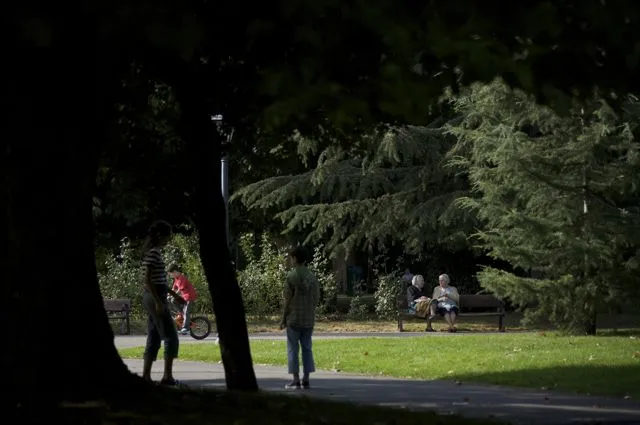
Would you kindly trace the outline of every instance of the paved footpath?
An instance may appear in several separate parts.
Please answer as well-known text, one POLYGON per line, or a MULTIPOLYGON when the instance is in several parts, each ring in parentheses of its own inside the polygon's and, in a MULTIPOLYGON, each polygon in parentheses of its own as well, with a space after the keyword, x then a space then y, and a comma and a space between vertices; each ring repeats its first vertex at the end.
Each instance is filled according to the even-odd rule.
MULTIPOLYGON (((491 418, 520 425, 556 425, 581 424, 640 425, 640 405, 637 401, 600 397, 579 396, 550 391, 462 383, 458 385, 452 381, 425 381, 363 376, 351 374, 318 371, 312 375, 312 389, 306 391, 284 390, 283 386, 288 378, 283 367, 254 365, 260 387, 264 390, 365 404, 407 408, 413 410, 434 410, 442 414, 459 414, 466 417, 491 418)), ((222 365, 177 360, 174 372, 177 379, 188 385, 200 387, 223 389, 225 384, 222 365)), ((131 347, 133 342, 140 342, 139 337, 116 337, 116 347, 131 347)), ((142 361, 128 359, 124 361, 132 372, 141 374, 142 361)), ((159 361, 154 366, 154 379, 160 379, 163 363, 159 361)), ((212 343, 210 349, 218 349, 212 343)))
MULTIPOLYGON (((314 340, 323 339, 342 339, 365 338, 396 338, 419 337, 426 337, 430 338, 439 337, 446 337, 450 338, 457 337, 462 337, 475 334, 471 332, 460 332, 453 334, 442 332, 429 333, 421 332, 381 332, 351 333, 339 333, 317 332, 313 335, 314 340)), ((120 335, 116 337, 116 344, 118 348, 127 348, 144 346, 146 339, 146 335, 120 335)), ((277 333, 264 332, 266 333, 256 333, 250 335, 250 340, 285 340, 283 332, 277 333)), ((204 340, 195 340, 189 336, 180 336, 180 340, 181 344, 186 343, 211 343, 215 341, 216 335, 212 334, 204 340)), ((515 333, 513 332, 505 333, 495 332, 484 332, 482 335, 501 336, 515 333)))

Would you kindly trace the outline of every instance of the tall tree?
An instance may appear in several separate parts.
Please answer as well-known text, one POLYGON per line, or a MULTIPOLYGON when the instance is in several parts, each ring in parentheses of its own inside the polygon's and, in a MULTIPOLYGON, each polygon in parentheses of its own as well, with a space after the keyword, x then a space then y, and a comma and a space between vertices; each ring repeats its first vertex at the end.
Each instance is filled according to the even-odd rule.
MULTIPOLYGON (((162 28, 161 33, 176 35, 182 23, 174 18, 169 7, 154 11, 112 9, 98 2, 86 7, 75 2, 55 11, 38 2, 9 4, 3 17, 13 43, 10 52, 18 59, 7 66, 4 99, 7 135, 0 150, 2 241, 6 241, 0 265, 5 272, 2 294, 9 303, 11 317, 21 318, 21 325, 10 329, 4 361, 12 390, 9 403, 28 413, 40 413, 41 402, 54 403, 60 400, 119 397, 125 388, 133 392, 145 386, 134 378, 120 358, 113 343, 113 334, 103 307, 95 267, 93 205, 97 173, 103 146, 117 117, 115 105, 122 101, 122 80, 134 58, 146 49, 156 48, 159 42, 151 28, 162 28), (76 333, 49 329, 35 338, 24 329, 40 329, 53 323, 87 331, 80 339, 76 333), (42 353, 48 353, 47 362, 43 361, 42 353)), ((165 53, 173 50, 165 45, 165 53)))
POLYGON ((244 307, 234 268, 232 266, 226 231, 225 205, 220 191, 221 183, 221 168, 220 164, 222 136, 212 123, 211 104, 202 89, 206 84, 198 70, 192 71, 185 66, 184 73, 173 83, 182 113, 180 133, 187 144, 195 178, 195 201, 194 218, 199 234, 201 259, 207 278, 217 320, 217 328, 220 338, 221 357, 224 365, 227 388, 233 390, 258 390, 258 384, 253 369, 244 307))
POLYGON ((415 19, 420 19, 424 28, 420 42, 423 49, 420 63, 427 76, 437 75, 455 88, 478 81, 490 81, 497 75, 502 77, 508 85, 533 94, 539 103, 549 105, 562 114, 568 113, 576 96, 585 100, 591 98, 594 88, 598 88, 604 98, 612 102, 621 99, 628 93, 637 93, 640 88, 635 77, 640 59, 640 49, 628 47, 640 39, 640 5, 630 0, 611 2, 597 0, 533 0, 506 4, 498 0, 481 2, 461 2, 437 1, 422 5, 415 19))
MULTIPOLYGON (((39 356, 48 343, 53 346, 53 332, 36 343, 20 335, 11 335, 10 349, 12 397, 24 401, 34 394, 31 388, 56 386, 56 396, 90 396, 115 388, 129 375, 114 349, 107 319, 101 308, 92 247, 92 205, 99 147, 113 117, 110 110, 124 70, 133 62, 159 65, 182 61, 200 68, 212 110, 221 110, 234 126, 286 134, 297 128, 305 135, 328 139, 370 130, 372 123, 404 121, 425 125, 428 100, 437 98, 444 86, 455 84, 461 68, 466 76, 487 80, 500 72, 515 76, 512 83, 540 92, 551 86, 570 94, 574 86, 585 88, 604 82, 606 87, 619 88, 636 80, 630 77, 637 67, 634 55, 628 56, 628 39, 637 40, 637 13, 627 0, 612 9, 596 0, 586 2, 564 1, 555 6, 545 1, 511 5, 433 2, 404 9, 389 1, 375 4, 329 0, 318 4, 285 0, 276 3, 218 2, 137 1, 116 6, 106 2, 73 2, 53 11, 47 2, 35 1, 8 4, 3 17, 12 42, 11 51, 18 59, 9 65, 5 101, 12 137, 2 139, 2 230, 9 242, 1 264, 7 272, 2 290, 11 305, 10 317, 28 317, 27 325, 45 323, 61 315, 66 324, 79 317, 95 332, 82 344, 70 334, 56 334, 55 346, 64 346, 82 358, 72 364, 65 351, 56 352, 54 360, 60 367, 44 368, 39 356), (78 275, 73 281, 42 273, 72 262, 78 275), (525 8, 550 11, 551 20, 534 20, 535 25, 525 25, 525 8), (604 65, 576 60, 584 57, 605 61, 604 65), (79 296, 86 300, 80 309, 74 300, 79 296), (514 53, 526 57, 513 65, 514 53), (578 69, 564 59, 575 58, 578 69), (30 267, 34 258, 42 267, 30 267), (70 107, 59 107, 63 98, 70 107), (525 45, 531 54, 522 55, 525 45)), ((208 228, 201 242, 221 247, 222 234, 208 228)), ((220 218, 222 200, 208 204, 220 218)), ((210 175, 203 187, 218 192, 210 175)), ((241 304, 239 297, 229 297, 229 304, 241 304)))
POLYGON ((268 210, 279 209, 277 215, 287 227, 287 231, 305 228, 310 230, 306 242, 326 241, 329 250, 361 248, 372 244, 381 248, 386 245, 401 244, 407 254, 417 254, 435 247, 447 246, 454 251, 467 248, 466 230, 471 230, 472 217, 462 217, 452 202, 468 189, 465 176, 458 176, 449 168, 444 167, 445 155, 455 142, 440 128, 446 120, 441 117, 426 127, 408 126, 380 129, 342 148, 331 145, 317 152, 318 143, 310 140, 299 140, 303 160, 314 164, 311 170, 301 174, 268 178, 246 186, 234 193, 233 199, 240 199, 248 208, 268 210))
POLYGON ((25 405, 42 397, 52 400, 77 396, 95 397, 127 385, 130 374, 114 347, 113 336, 104 310, 96 276, 94 257, 92 204, 99 153, 105 134, 95 130, 107 128, 114 117, 114 97, 119 91, 118 70, 121 64, 115 51, 104 45, 92 26, 81 20, 69 20, 62 17, 50 21, 56 29, 55 37, 40 32, 37 44, 15 46, 15 53, 21 58, 6 67, 4 104, 6 137, 2 140, 0 173, 2 225, 0 239, 5 244, 0 260, 4 275, 1 293, 9 306, 9 316, 19 319, 21 325, 9 327, 3 361, 12 389, 9 400, 25 405), (61 332, 48 326, 64 326, 77 329, 79 324, 90 333, 79 339, 75 332, 61 332), (87 63, 92 65, 80 80, 73 70, 87 69, 87 63), (35 337, 25 329, 47 329, 35 337), (77 47, 78 34, 83 34, 82 42, 92 46, 77 47), (78 50, 86 47, 85 56, 78 55, 78 50))
POLYGON ((117 114, 101 152, 94 205, 96 219, 98 247, 117 247, 123 237, 143 238, 149 222, 155 217, 163 217, 171 223, 176 225, 188 222, 193 190, 193 179, 189 169, 189 161, 185 154, 185 142, 178 136, 176 128, 179 118, 179 109, 171 87, 154 80, 145 71, 140 64, 131 66, 130 71, 124 74, 121 95, 116 101, 117 114))
POLYGON ((595 334, 597 309, 610 304, 620 304, 637 286, 637 240, 640 223, 640 204, 638 200, 638 170, 640 166, 640 145, 636 139, 640 118, 637 98, 627 98, 627 108, 617 114, 604 102, 597 98, 576 106, 570 116, 560 117, 549 108, 537 105, 529 95, 511 90, 499 80, 489 85, 475 84, 455 101, 455 108, 465 116, 461 124, 449 126, 449 133, 459 138, 453 163, 468 173, 476 195, 461 199, 462 205, 476 212, 484 224, 476 235, 489 254, 535 275, 528 278, 490 267, 481 272, 478 277, 481 285, 502 297, 509 298, 513 303, 525 307, 526 319, 547 318, 567 330, 595 334))

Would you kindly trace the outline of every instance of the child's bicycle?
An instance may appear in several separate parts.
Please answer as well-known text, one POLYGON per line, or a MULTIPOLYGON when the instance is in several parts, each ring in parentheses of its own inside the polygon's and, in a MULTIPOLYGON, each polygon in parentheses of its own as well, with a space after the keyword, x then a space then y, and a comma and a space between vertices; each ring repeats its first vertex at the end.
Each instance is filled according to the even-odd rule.
MULTIPOLYGON (((192 315, 190 318, 189 333, 195 340, 201 340, 206 338, 210 335, 211 329, 211 325, 209 319, 205 316, 196 316, 192 315)), ((175 301, 172 296, 168 296, 168 301, 172 315, 179 330, 183 328, 184 316, 182 310, 175 301)))

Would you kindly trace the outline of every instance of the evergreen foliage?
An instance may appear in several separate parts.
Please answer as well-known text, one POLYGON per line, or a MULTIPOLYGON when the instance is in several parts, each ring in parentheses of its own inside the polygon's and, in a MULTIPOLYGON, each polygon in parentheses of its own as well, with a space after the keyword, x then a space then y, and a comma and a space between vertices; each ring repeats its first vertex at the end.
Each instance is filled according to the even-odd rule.
POLYGON ((268 178, 249 185, 235 192, 232 199, 240 199, 248 208, 265 210, 277 208, 281 211, 276 215, 286 226, 286 232, 311 228, 305 243, 325 241, 327 250, 334 252, 370 245, 381 248, 400 241, 406 253, 419 254, 430 247, 446 247, 454 251, 467 247, 465 231, 470 229, 471 215, 454 207, 453 201, 467 189, 467 180, 442 166, 446 153, 455 143, 441 130, 442 120, 438 120, 428 127, 407 126, 376 131, 354 142, 350 148, 333 145, 321 148, 314 141, 298 138, 300 156, 313 168, 301 174, 268 178))
POLYGON ((451 155, 451 164, 468 174, 475 195, 461 198, 460 205, 477 214, 484 226, 474 235, 482 247, 488 249, 491 256, 506 261, 529 274, 527 278, 493 268, 486 268, 477 276, 483 287, 525 308, 527 320, 545 318, 570 331, 594 333, 596 313, 600 309, 623 303, 638 287, 638 245, 639 215, 638 190, 640 163, 639 146, 635 136, 640 118, 637 99, 629 97, 622 112, 616 113, 603 101, 596 98, 575 106, 571 115, 560 117, 547 107, 538 106, 531 97, 519 91, 512 91, 499 80, 487 85, 475 84, 454 100, 455 109, 464 116, 459 123, 447 125, 447 132, 459 140, 451 155))

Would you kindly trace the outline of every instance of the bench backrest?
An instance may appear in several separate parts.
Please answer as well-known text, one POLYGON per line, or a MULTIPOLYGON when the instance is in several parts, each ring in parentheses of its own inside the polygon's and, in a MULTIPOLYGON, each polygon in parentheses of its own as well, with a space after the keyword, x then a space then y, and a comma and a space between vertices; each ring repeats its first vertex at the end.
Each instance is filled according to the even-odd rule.
POLYGON ((498 299, 492 295, 483 294, 485 295, 460 295, 460 305, 466 309, 503 309, 504 307, 503 303, 498 299))
POLYGON ((104 299, 103 304, 106 311, 130 311, 132 301, 129 299, 104 299))
MULTIPOLYGON (((460 308, 465 310, 472 309, 486 309, 503 310, 504 308, 503 302, 491 295, 464 295, 460 294, 460 308)), ((397 306, 399 310, 404 310, 408 308, 407 299, 405 295, 399 295, 397 298, 397 306)))
POLYGON ((397 308, 400 310, 404 310, 408 309, 408 306, 407 299, 406 295, 399 295, 396 300, 397 302, 397 308))

